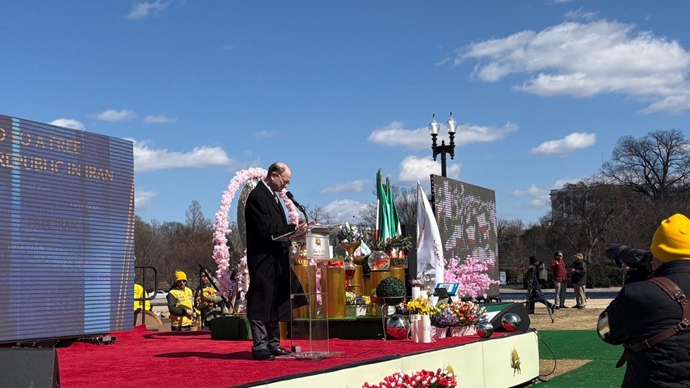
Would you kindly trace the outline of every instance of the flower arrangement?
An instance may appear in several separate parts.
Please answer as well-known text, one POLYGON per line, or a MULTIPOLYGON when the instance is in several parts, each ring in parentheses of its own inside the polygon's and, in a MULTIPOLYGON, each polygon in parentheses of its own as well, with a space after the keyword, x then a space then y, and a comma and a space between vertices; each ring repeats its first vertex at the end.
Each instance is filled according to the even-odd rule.
POLYGON ((445 261, 444 282, 451 283, 459 283, 457 295, 468 295, 474 300, 477 296, 482 295, 486 298, 485 292, 491 284, 499 284, 499 281, 491 279, 487 273, 488 267, 486 263, 468 256, 462 265, 457 257, 445 261))
POLYGON ((356 225, 352 225, 348 222, 344 222, 346 223, 340 227, 336 236, 339 243, 356 242, 362 242, 363 234, 356 225))
POLYGON ((390 388, 394 387, 399 388, 452 388, 457 387, 457 379, 449 366, 446 370, 438 369, 435 371, 422 370, 417 372, 404 373, 400 371, 384 378, 384 380, 378 384, 373 384, 365 383, 362 388, 390 388))
POLYGON ((353 292, 347 291, 346 294, 346 305, 362 306, 366 306, 370 304, 371 302, 370 297, 368 296, 364 296, 358 295, 353 292))
POLYGON ((459 322, 459 319, 451 305, 441 305, 438 310, 435 314, 431 315, 430 319, 432 325, 436 327, 443 328, 457 326, 459 322))
POLYGON ((416 287, 421 287, 424 285, 424 281, 421 279, 412 279, 410 280, 411 286, 416 287))
POLYGON ((486 317, 486 307, 480 307, 478 303, 458 301, 452 303, 448 306, 458 320, 456 326, 466 326, 475 325, 486 317))
POLYGON ((378 249, 388 253, 394 250, 400 251, 404 251, 408 250, 412 248, 412 238, 408 236, 396 235, 398 236, 389 237, 384 240, 379 240, 375 247, 378 249))
POLYGON ((437 313, 439 309, 435 306, 426 298, 419 297, 406 303, 403 307, 406 314, 410 314, 433 315, 437 313))

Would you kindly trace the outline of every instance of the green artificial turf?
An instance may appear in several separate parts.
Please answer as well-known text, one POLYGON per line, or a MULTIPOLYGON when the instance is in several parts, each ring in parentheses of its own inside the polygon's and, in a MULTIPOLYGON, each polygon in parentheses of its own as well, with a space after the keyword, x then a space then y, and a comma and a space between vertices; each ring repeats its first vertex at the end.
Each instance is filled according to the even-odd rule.
POLYGON ((593 360, 581 367, 544 382, 535 385, 539 387, 563 388, 592 387, 620 387, 625 370, 625 366, 616 370, 615 366, 623 351, 622 346, 612 346, 602 341, 594 330, 552 331, 538 331, 540 341, 539 346, 540 359, 558 362, 561 359, 572 359, 593 360))

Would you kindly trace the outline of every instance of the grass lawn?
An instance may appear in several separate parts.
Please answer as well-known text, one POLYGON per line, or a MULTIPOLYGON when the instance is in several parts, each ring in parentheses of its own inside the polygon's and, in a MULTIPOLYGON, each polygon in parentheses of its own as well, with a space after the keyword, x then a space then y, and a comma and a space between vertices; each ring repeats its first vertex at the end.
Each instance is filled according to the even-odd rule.
POLYGON ((539 350, 542 369, 542 374, 549 374, 559 362, 566 363, 572 360, 591 360, 584 365, 552 378, 548 376, 542 376, 546 381, 533 385, 540 387, 566 388, 587 387, 620 387, 625 370, 625 366, 616 370, 615 365, 624 350, 621 346, 612 346, 602 341, 594 330, 539 330, 539 350))

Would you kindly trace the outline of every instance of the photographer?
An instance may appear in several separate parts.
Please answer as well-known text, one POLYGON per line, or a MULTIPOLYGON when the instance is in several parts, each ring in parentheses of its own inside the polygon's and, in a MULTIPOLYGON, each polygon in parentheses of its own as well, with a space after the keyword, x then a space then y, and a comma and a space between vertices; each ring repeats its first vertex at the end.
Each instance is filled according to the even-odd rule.
POLYGON ((690 387, 690 332, 683 329, 690 324, 690 303, 686 304, 685 293, 690 291, 690 221, 685 215, 675 214, 661 223, 654 235, 650 248, 651 253, 620 246, 614 247, 606 252, 613 255, 619 265, 626 264, 631 268, 626 279, 626 283, 617 296, 599 318, 598 331, 602 340, 615 345, 624 344, 625 351, 616 368, 628 361, 622 387, 690 387), (644 274, 648 274, 651 269, 651 279, 643 280, 644 274))

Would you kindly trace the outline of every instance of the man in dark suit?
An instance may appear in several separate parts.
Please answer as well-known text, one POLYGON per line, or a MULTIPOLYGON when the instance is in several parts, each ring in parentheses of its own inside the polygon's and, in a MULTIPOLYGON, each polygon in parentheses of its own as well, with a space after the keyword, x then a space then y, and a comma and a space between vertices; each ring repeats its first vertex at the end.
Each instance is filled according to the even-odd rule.
MULTIPOLYGON (((272 360, 277 356, 290 355, 288 351, 280 347, 279 321, 288 319, 291 311, 290 302, 290 287, 291 269, 289 261, 288 244, 284 242, 272 241, 273 237, 295 231, 296 226, 287 223, 286 215, 276 193, 282 191, 290 184, 291 172, 285 163, 274 163, 269 167, 266 178, 257 184, 247 198, 245 211, 247 250, 247 259, 250 281, 250 286, 246 295, 247 305, 247 313, 253 338, 252 357, 256 360, 272 360)), ((306 225, 302 224, 294 237, 306 233, 306 225)))

